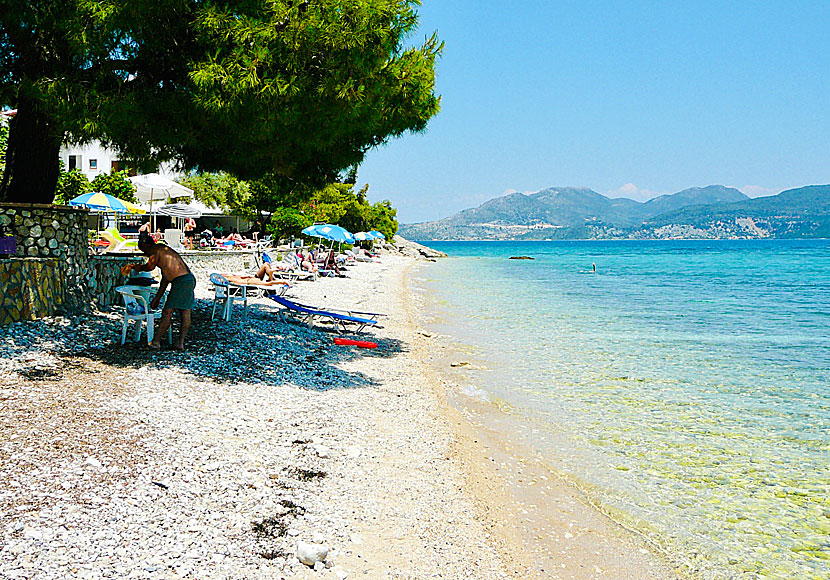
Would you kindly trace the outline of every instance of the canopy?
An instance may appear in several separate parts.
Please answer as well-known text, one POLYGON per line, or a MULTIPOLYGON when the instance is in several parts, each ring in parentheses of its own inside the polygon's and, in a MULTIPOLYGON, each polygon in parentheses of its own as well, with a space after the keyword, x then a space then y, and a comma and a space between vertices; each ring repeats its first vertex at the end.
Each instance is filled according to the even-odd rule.
POLYGON ((77 197, 68 202, 68 205, 86 207, 92 210, 103 212, 130 213, 143 213, 143 210, 130 203, 101 192, 91 192, 77 197))
POLYGON ((355 239, 350 232, 339 226, 331 224, 315 224, 302 230, 303 234, 343 243, 353 243, 355 239))
POLYGON ((202 213, 197 209, 185 204, 168 204, 158 208, 157 212, 161 214, 179 218, 196 218, 201 217, 202 213))

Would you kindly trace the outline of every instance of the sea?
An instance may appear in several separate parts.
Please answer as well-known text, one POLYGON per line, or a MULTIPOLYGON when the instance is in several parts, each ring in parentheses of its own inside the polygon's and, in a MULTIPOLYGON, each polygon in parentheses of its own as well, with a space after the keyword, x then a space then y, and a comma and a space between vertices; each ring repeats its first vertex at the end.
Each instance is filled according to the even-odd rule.
POLYGON ((433 330, 468 352, 474 363, 465 374, 465 394, 498 404, 518 421, 532 425, 534 451, 543 454, 551 468, 577 485, 595 504, 626 526, 660 537, 668 550, 702 559, 701 574, 710 578, 830 579, 830 240, 721 240, 685 241, 420 242, 450 255, 419 270, 415 283, 430 305, 433 330))

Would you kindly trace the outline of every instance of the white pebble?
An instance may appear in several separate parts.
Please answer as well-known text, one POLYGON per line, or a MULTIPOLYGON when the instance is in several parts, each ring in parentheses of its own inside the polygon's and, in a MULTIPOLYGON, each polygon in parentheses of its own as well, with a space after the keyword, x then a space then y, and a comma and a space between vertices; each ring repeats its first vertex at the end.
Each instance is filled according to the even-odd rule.
POLYGON ((309 543, 298 541, 296 548, 296 554, 299 561, 309 566, 314 566, 315 563, 319 562, 323 562, 328 554, 329 548, 325 545, 309 543))

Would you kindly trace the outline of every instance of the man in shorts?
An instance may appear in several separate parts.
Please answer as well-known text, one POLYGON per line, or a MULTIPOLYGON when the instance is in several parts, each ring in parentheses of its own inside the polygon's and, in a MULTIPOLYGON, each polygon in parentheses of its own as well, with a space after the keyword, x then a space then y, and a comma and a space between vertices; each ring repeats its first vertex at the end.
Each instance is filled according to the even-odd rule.
POLYGON ((161 269, 162 277, 159 289, 150 305, 151 310, 157 308, 169 284, 170 291, 162 312, 161 320, 153 340, 148 346, 152 349, 157 350, 161 347, 160 340, 167 332, 171 324, 173 311, 178 309, 181 319, 181 330, 178 341, 174 344, 177 350, 184 350, 184 342, 191 324, 191 311, 195 302, 194 292, 196 280, 186 264, 176 251, 165 245, 156 243, 147 233, 139 235, 138 248, 149 258, 146 264, 136 265, 132 269, 136 271, 152 271, 157 267, 161 269))

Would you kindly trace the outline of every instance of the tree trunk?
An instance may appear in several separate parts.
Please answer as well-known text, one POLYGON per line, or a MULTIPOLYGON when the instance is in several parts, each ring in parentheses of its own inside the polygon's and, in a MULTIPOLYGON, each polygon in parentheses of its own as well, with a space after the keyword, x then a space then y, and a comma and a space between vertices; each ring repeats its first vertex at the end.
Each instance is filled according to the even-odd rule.
POLYGON ((56 186, 59 175, 59 154, 63 136, 57 125, 48 115, 44 114, 42 105, 20 95, 16 116, 10 120, 5 170, 0 181, 0 201, 15 203, 32 203, 49 204, 54 200, 56 186))

